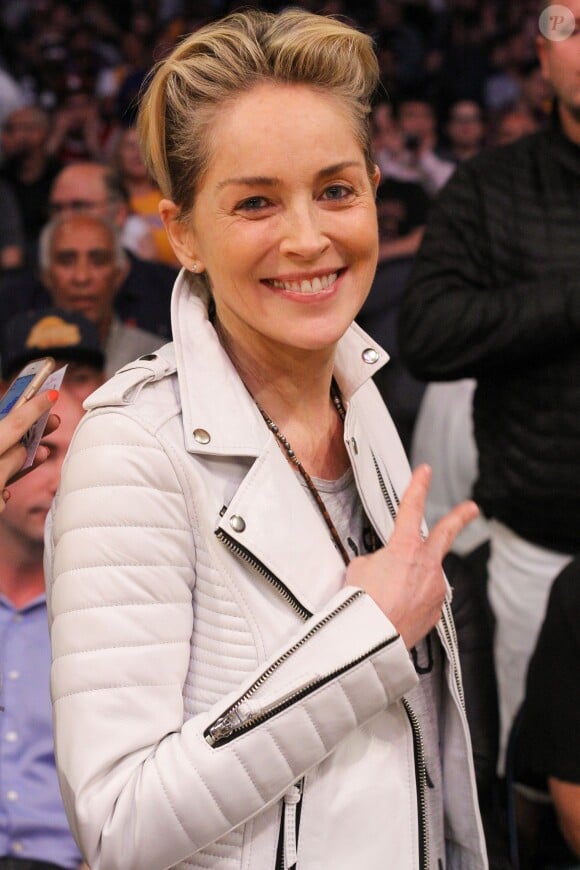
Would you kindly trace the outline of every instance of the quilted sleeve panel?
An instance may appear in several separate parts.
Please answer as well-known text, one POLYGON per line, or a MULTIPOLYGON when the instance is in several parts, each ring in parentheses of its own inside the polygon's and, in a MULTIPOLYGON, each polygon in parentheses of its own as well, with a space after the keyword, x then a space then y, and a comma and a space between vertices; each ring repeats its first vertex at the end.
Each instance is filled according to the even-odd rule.
POLYGON ((417 679, 402 640, 373 602, 359 590, 344 589, 306 623, 275 656, 207 712, 195 715, 184 724, 182 688, 187 676, 193 620, 192 598, 195 570, 191 523, 174 463, 155 436, 121 412, 92 414, 81 424, 65 466, 48 549, 47 577, 53 651, 52 685, 57 763, 64 801, 72 828, 92 870, 159 870, 170 867, 219 839, 278 799, 293 782, 328 755, 343 737, 400 697, 417 679), (236 710, 234 719, 266 712, 220 740, 211 739, 215 725, 236 710))

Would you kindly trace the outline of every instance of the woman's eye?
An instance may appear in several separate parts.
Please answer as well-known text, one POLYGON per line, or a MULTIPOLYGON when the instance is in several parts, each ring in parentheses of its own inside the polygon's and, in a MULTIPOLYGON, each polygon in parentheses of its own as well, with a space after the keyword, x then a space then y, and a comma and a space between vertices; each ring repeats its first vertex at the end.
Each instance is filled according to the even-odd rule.
POLYGON ((325 189, 323 193, 323 199, 332 201, 345 199, 347 197, 352 193, 351 189, 343 185, 336 184, 325 189))
POLYGON ((265 208, 269 205, 269 201, 265 198, 261 196, 252 196, 244 200, 237 205, 237 210, 254 211, 258 211, 265 208))

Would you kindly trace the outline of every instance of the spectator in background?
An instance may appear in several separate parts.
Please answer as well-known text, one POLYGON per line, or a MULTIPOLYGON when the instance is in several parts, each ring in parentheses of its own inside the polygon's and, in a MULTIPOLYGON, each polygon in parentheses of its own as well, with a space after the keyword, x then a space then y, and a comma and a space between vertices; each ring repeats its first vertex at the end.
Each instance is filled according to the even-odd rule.
MULTIPOLYGON (((116 312, 122 323, 139 328, 167 339, 171 337, 170 314, 170 295, 177 271, 163 264, 145 261, 125 249, 125 262, 122 270, 121 283, 114 301, 116 312)), ((126 193, 116 173, 108 166, 92 163, 80 163, 65 167, 55 180, 50 194, 49 209, 53 216, 64 216, 81 213, 103 216, 120 230, 125 226, 129 215, 126 193)), ((0 317, 5 321, 18 311, 35 309, 51 304, 51 298, 41 280, 30 271, 0 281, 0 317)))
POLYGON ((536 132, 538 129, 538 125, 532 114, 524 106, 518 107, 508 108, 497 114, 490 125, 489 136, 489 146, 494 147, 511 144, 526 135, 536 132))
POLYGON ((412 181, 422 185, 426 192, 433 197, 453 173, 454 166, 436 155, 435 150, 437 142, 435 113, 433 107, 428 101, 418 98, 404 98, 398 106, 394 123, 398 136, 392 135, 390 143, 377 152, 376 157, 382 175, 404 181, 412 181))
POLYGON ((48 153, 63 164, 102 159, 104 147, 104 133, 97 101, 92 91, 80 87, 72 86, 68 91, 55 113, 53 126, 47 145, 48 153))
POLYGON ((66 167, 59 173, 51 190, 49 201, 49 212, 51 216, 66 215, 81 211, 102 215, 112 221, 119 230, 124 247, 140 257, 139 250, 144 247, 150 257, 153 251, 153 246, 149 228, 143 219, 131 213, 129 194, 120 176, 113 168, 101 163, 89 161, 83 161, 66 167))
MULTIPOLYGON (((125 190, 117 173, 111 168, 101 164, 83 162, 65 168, 56 179, 50 194, 49 208, 52 215, 64 215, 78 210, 106 216, 120 231, 123 237, 134 232, 131 226, 137 216, 131 216, 125 190)), ((167 338, 171 335, 169 306, 171 291, 177 271, 162 264, 146 262, 128 250, 122 285, 116 302, 122 320, 167 338)))
POLYGON ((445 130, 448 141, 448 146, 438 150, 439 156, 448 162, 456 165, 476 155, 481 149, 485 140, 486 127, 481 106, 471 100, 459 100, 451 105, 445 130))
POLYGON ((161 193, 150 177, 141 154, 138 132, 135 127, 129 127, 120 132, 114 153, 114 164, 124 186, 128 192, 131 211, 142 218, 149 230, 149 234, 144 237, 145 243, 135 253, 146 259, 151 259, 163 262, 175 268, 179 265, 169 241, 159 214, 158 206, 161 199, 161 193))
MULTIPOLYGON (((577 237, 580 200, 580 35, 578 31, 559 41, 538 36, 537 46, 543 72, 557 95, 553 124, 547 129, 482 154, 460 166, 432 208, 431 216, 401 310, 400 337, 404 357, 415 375, 432 381, 475 377, 474 419, 479 465, 474 497, 490 521, 489 595, 496 619, 495 656, 500 701, 501 749, 500 768, 513 717, 523 697, 526 668, 539 631, 553 579, 580 548, 580 466, 577 445, 580 432, 579 348, 580 250, 577 237)), ((580 19, 580 0, 568 0, 568 8, 580 19)))
POLYGON ((54 305, 68 311, 80 312, 96 326, 105 355, 105 373, 108 378, 125 364, 144 354, 152 353, 163 342, 160 337, 135 327, 123 325, 114 311, 114 300, 122 279, 125 262, 125 255, 115 230, 102 216, 86 214, 76 214, 55 219, 44 228, 40 240, 39 258, 44 282, 48 289, 54 305))
POLYGON ((44 110, 36 106, 27 106, 15 110, 8 115, 2 127, 0 135, 0 146, 3 159, 0 176, 11 188, 19 205, 26 245, 26 262, 32 266, 36 260, 36 248, 40 231, 47 219, 49 190, 62 165, 48 154, 47 143, 50 131, 50 118, 44 110))
POLYGON ((28 362, 48 354, 54 358, 58 367, 66 364, 67 368, 63 384, 69 393, 73 394, 81 403, 104 382, 105 357, 96 326, 83 315, 57 308, 44 308, 37 311, 19 313, 2 326, 0 347, 2 380, 9 383, 28 362))
POLYGON ((74 430, 83 413, 80 401, 62 388, 55 408, 62 422, 56 430, 44 438, 43 444, 50 448, 50 455, 39 468, 11 488, 11 495, 0 517, 0 643, 2 652, 0 743, 0 866, 30 870, 77 870, 83 862, 69 829, 62 802, 56 773, 53 749, 52 715, 49 686, 51 657, 49 643, 43 565, 43 543, 44 523, 59 481, 62 462, 74 430))

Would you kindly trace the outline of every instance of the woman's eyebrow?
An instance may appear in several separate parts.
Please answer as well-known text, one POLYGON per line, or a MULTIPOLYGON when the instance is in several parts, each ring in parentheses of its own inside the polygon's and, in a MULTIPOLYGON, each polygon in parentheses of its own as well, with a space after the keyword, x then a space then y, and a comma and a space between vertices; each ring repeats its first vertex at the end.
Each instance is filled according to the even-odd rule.
MULTIPOLYGON (((220 190, 229 185, 256 186, 265 186, 272 187, 281 183, 281 179, 277 177, 261 176, 249 176, 247 177, 232 177, 219 182, 216 189, 220 190)), ((363 168, 362 161, 346 160, 321 169, 317 174, 317 178, 323 179, 331 176, 347 168, 354 167, 363 168)))
POLYGON ((348 160, 332 165, 323 169, 318 173, 318 177, 322 179, 335 175, 345 169, 354 167, 357 168, 364 168, 362 161, 348 160))
POLYGON ((224 180, 218 183, 217 188, 219 190, 226 186, 231 185, 258 186, 274 186, 280 183, 280 179, 276 177, 258 176, 251 176, 247 177, 235 177, 224 180))

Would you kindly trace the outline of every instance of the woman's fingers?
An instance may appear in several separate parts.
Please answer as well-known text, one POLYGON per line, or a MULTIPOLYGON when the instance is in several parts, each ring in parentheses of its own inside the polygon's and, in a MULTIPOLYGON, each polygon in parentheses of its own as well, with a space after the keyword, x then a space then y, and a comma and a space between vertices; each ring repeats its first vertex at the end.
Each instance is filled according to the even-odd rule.
MULTIPOLYGON (((431 481, 431 468, 427 465, 421 465, 414 471, 410 483, 401 500, 392 540, 404 546, 412 541, 418 543, 421 536, 426 501, 431 481)), ((478 514, 478 508, 474 501, 465 501, 456 506, 437 523, 430 532, 428 538, 428 546, 434 559, 441 561, 451 548, 456 537, 478 514)))
POLYGON ((410 538, 415 538, 420 535, 424 514, 426 500, 431 480, 431 468, 427 465, 420 465, 414 471, 410 482, 401 500, 393 534, 399 543, 410 538))
POLYGON ((479 510, 475 502, 471 501, 464 501, 455 507, 447 514, 438 521, 430 532, 427 541, 427 545, 431 551, 434 558, 440 563, 451 549, 456 538, 465 527, 477 517, 479 510))
POLYGON ((457 506, 438 522, 425 540, 423 533, 423 519, 426 499, 431 479, 431 469, 424 464, 416 469, 401 502, 393 533, 388 546, 371 555, 352 560, 347 571, 347 582, 364 589, 375 601, 396 627, 409 649, 431 630, 439 618, 445 593, 445 586, 441 564, 444 557, 451 548, 456 537, 468 523, 476 517, 478 509, 474 502, 466 501, 457 506))

